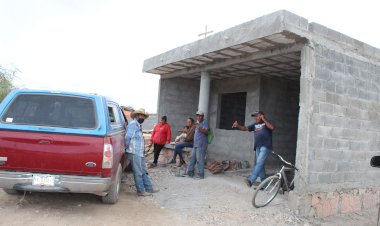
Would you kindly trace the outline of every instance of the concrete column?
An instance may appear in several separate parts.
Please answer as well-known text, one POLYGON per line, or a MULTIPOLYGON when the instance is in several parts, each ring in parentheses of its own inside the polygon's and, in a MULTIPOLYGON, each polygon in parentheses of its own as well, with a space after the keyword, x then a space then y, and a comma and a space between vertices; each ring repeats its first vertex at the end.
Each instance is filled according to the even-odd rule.
POLYGON ((210 87, 211 79, 210 74, 206 71, 202 71, 201 73, 200 90, 199 97, 199 101, 198 110, 204 111, 206 119, 208 116, 209 103, 210 91, 210 87))

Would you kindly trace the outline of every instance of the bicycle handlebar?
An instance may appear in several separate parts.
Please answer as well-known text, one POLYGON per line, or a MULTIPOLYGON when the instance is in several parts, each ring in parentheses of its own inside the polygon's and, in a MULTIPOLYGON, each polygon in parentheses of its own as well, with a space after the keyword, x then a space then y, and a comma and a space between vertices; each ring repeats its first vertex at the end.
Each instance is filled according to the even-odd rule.
POLYGON ((280 155, 274 152, 271 152, 272 154, 276 156, 284 163, 292 168, 293 168, 298 171, 298 170, 295 165, 287 161, 280 155))

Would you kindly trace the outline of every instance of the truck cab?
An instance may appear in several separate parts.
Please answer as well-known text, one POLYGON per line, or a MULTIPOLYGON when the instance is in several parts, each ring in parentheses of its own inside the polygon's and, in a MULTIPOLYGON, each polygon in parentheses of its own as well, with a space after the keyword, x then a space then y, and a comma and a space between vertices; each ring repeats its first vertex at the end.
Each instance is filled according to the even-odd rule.
POLYGON ((14 90, 0 103, 0 187, 8 193, 14 193, 20 191, 53 192, 89 193, 101 196, 104 203, 116 203, 119 195, 122 171, 126 166, 125 155, 125 121, 119 106, 114 100, 100 95, 57 91, 31 90, 14 90))

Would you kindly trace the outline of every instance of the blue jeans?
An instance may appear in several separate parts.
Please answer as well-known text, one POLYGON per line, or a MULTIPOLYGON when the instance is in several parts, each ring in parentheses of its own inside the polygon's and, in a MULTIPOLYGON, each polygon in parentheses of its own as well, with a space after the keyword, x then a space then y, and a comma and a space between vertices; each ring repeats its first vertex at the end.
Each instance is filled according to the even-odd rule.
POLYGON ((248 178, 253 184, 256 180, 259 176, 262 182, 266 177, 265 168, 265 164, 268 157, 271 152, 271 150, 263 146, 261 147, 256 148, 256 164, 252 171, 251 176, 248 178))
POLYGON ((194 147, 192 150, 189 164, 188 168, 187 173, 189 176, 194 176, 194 168, 196 163, 197 163, 198 171, 198 175, 200 176, 204 176, 204 171, 205 153, 207 148, 200 148, 194 147))
POLYGON ((183 160, 183 148, 188 147, 193 147, 193 143, 187 142, 180 142, 176 144, 175 143, 174 156, 173 154, 173 158, 175 161, 178 153, 180 160, 183 160))
POLYGON ((145 158, 139 156, 135 154, 128 153, 128 159, 130 160, 134 177, 136 189, 138 193, 143 193, 146 191, 148 192, 153 190, 152 186, 151 181, 148 175, 148 171, 146 167, 145 158))

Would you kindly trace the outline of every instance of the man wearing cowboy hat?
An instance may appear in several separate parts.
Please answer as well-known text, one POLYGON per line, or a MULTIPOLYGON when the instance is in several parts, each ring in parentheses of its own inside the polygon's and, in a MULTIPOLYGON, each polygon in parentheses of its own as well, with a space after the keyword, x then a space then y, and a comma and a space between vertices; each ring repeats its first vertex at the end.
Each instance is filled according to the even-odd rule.
POLYGON ((202 111, 197 111, 196 115, 197 121, 198 122, 195 126, 194 142, 192 151, 187 172, 188 177, 193 177, 194 175, 194 168, 196 163, 197 163, 198 169, 198 178, 203 179, 204 179, 204 169, 205 155, 208 145, 208 133, 209 129, 208 124, 206 120, 204 120, 204 112, 202 111))
POLYGON ((246 183, 250 188, 256 181, 257 177, 261 177, 260 178, 262 182, 266 177, 265 170, 265 165, 267 158, 271 152, 272 146, 272 131, 274 130, 275 126, 265 117, 264 112, 260 111, 256 111, 251 114, 252 117, 255 117, 256 122, 252 124, 247 127, 245 126, 239 125, 237 121, 233 122, 232 128, 238 128, 239 130, 252 132, 253 130, 255 143, 254 148, 256 152, 256 164, 252 171, 252 173, 250 177, 246 179, 246 183))
POLYGON ((158 189, 154 189, 152 185, 150 177, 149 178, 148 173, 144 156, 144 139, 141 125, 144 121, 150 115, 142 108, 135 111, 131 115, 133 119, 129 125, 128 125, 125 138, 126 142, 126 151, 131 164, 134 177, 137 195, 142 196, 147 196, 159 191, 158 189))

